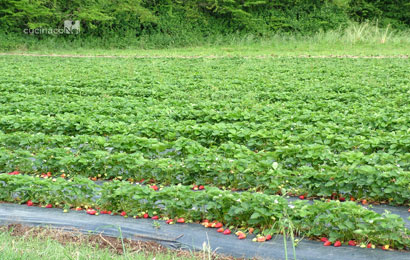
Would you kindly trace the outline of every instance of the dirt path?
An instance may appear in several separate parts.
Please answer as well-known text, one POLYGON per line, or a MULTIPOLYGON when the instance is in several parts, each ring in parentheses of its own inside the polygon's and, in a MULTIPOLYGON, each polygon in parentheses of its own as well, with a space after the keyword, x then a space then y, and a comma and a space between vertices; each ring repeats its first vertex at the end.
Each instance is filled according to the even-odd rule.
POLYGON ((244 56, 238 55, 200 55, 196 56, 194 55, 190 56, 180 55, 119 55, 83 55, 61 54, 41 54, 19 53, 0 53, 0 56, 21 56, 44 57, 50 57, 73 58, 124 58, 147 59, 163 59, 167 58, 190 59, 212 59, 231 58, 238 57, 250 59, 252 58, 256 59, 277 58, 323 58, 321 59, 330 58, 338 58, 361 59, 386 59, 395 58, 408 59, 410 55, 403 55, 387 56, 383 55, 377 56, 367 56, 345 55, 298 55, 294 56, 278 55, 257 55, 253 56, 245 55, 244 56))

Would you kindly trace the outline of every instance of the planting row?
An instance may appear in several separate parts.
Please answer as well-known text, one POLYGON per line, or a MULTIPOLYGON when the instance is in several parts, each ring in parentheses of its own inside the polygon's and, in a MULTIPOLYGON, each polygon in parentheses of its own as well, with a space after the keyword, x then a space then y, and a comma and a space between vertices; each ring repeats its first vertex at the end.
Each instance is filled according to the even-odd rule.
MULTIPOLYGON (((251 123, 275 122, 291 116, 292 121, 307 124, 316 122, 329 123, 335 123, 342 126, 347 126, 363 124, 372 128, 391 130, 396 119, 400 118, 401 114, 406 113, 402 99, 396 97, 384 102, 377 103, 370 108, 361 106, 363 104, 347 104, 335 98, 323 104, 307 103, 296 95, 294 99, 286 101, 286 106, 279 102, 271 103, 267 102, 263 105, 254 106, 255 99, 245 99, 241 101, 227 103, 218 101, 211 101, 197 104, 193 104, 181 97, 169 97, 165 100, 149 99, 133 99, 129 97, 107 97, 103 99, 99 97, 85 97, 81 95, 72 96, 51 94, 47 95, 32 95, 25 93, 1 93, 0 102, 6 104, 0 108, 1 115, 13 114, 18 111, 22 114, 33 113, 41 115, 47 115, 66 114, 70 113, 87 115, 92 111, 93 115, 106 116, 115 116, 117 121, 130 120, 135 122, 142 121, 164 119, 172 121, 180 121, 193 120, 199 123, 238 122, 245 121, 251 123), (374 116, 370 113, 369 109, 378 116, 374 116), (341 113, 342 110, 353 111, 341 113)), ((186 95, 185 90, 181 94, 186 95)))
MULTIPOLYGON (((71 114, 39 115, 31 114, 24 115, 5 115, 0 118, 0 130, 6 133, 12 133, 17 131, 33 133, 55 134, 72 136, 79 135, 97 135, 101 136, 120 135, 135 135, 141 137, 154 138, 163 142, 170 141, 183 137, 194 140, 206 147, 217 146, 223 143, 230 142, 244 145, 255 152, 263 150, 274 151, 277 146, 308 144, 316 144, 325 145, 335 152, 357 150, 367 153, 373 153, 379 151, 384 151, 390 153, 409 153, 410 136, 407 131, 408 120, 404 116, 393 123, 398 126, 390 132, 359 126, 343 126, 338 124, 317 122, 310 124, 303 124, 299 122, 293 122, 290 116, 279 121, 258 124, 249 122, 219 123, 215 124, 207 123, 199 124, 193 120, 187 121, 174 122, 170 120, 152 120, 136 122, 127 117, 114 117, 98 115, 77 115, 71 114)), ((362 124, 359 120, 356 124, 362 124)))
MULTIPOLYGON (((68 147, 60 148, 46 148, 30 151, 23 149, 14 149, 0 148, 0 169, 6 172, 17 170, 27 173, 38 174, 42 172, 60 172, 104 179, 122 178, 136 180, 153 180, 166 184, 191 184, 195 183, 208 184, 235 189, 257 189, 264 190, 269 193, 288 192, 300 194, 306 193, 310 196, 322 196, 329 197, 335 193, 345 197, 352 197, 358 199, 368 199, 396 204, 410 204, 410 173, 407 169, 409 165, 403 163, 401 167, 396 160, 401 158, 402 162, 408 161, 408 155, 396 158, 390 154, 380 153, 368 155, 358 152, 346 152, 335 156, 337 163, 326 163, 326 154, 322 154, 317 157, 303 157, 297 153, 297 149, 284 149, 273 152, 263 152, 255 153, 245 147, 231 143, 227 143, 216 149, 207 149, 192 141, 184 139, 180 139, 174 143, 173 150, 165 150, 166 145, 162 143, 155 144, 153 140, 139 138, 140 144, 133 143, 133 149, 140 149, 140 152, 127 153, 115 151, 87 149, 80 151, 68 147), (144 152, 154 154, 153 147, 158 148, 162 153, 158 152, 148 158, 144 152), (323 164, 318 165, 312 164, 312 160, 323 160, 323 164), (288 157, 283 159, 283 152, 288 152, 288 157), (298 167, 290 167, 293 162, 298 167)), ((321 147, 310 147, 319 151, 321 147)), ((103 144, 104 137, 98 140, 103 144)), ((94 144, 84 143, 85 146, 94 144)))
MULTIPOLYGON (((277 145, 273 151, 261 150, 263 151, 252 151, 248 147, 230 142, 207 148, 195 141, 181 137, 173 141, 169 141, 161 142, 154 138, 139 137, 134 135, 114 135, 105 137, 99 136, 77 135, 77 136, 34 134, 19 132, 5 134, 0 131, 0 146, 12 150, 17 150, 22 148, 35 154, 44 150, 62 148, 69 150, 73 153, 78 154, 93 151, 97 152, 101 151, 113 153, 143 153, 144 158, 154 159, 155 158, 183 158, 196 155, 214 156, 216 158, 226 158, 233 159, 247 156, 249 160, 248 164, 258 164, 258 162, 279 162, 287 169, 296 169, 302 166, 311 166, 316 169, 322 165, 332 166, 345 164, 368 165, 384 165, 389 164, 396 165, 404 170, 410 170, 410 153, 388 153, 384 151, 380 151, 368 154, 359 150, 336 152, 332 152, 331 148, 324 144, 311 144, 307 143, 297 144, 291 144, 282 146, 277 145)), ((258 172, 264 172, 268 169, 259 166, 258 172)))
POLYGON ((49 207, 58 206, 66 209, 70 208, 87 207, 99 208, 104 213, 108 211, 126 216, 180 219, 186 222, 199 222, 205 219, 218 221, 232 229, 244 230, 251 227, 257 233, 264 235, 270 235, 287 232, 291 229, 296 235, 314 238, 327 237, 330 242, 340 241, 344 242, 351 241, 358 243, 371 243, 401 249, 410 249, 410 231, 406 229, 403 221, 399 216, 387 213, 381 215, 366 209, 352 202, 346 202, 342 203, 338 201, 307 203, 303 201, 299 201, 289 204, 283 197, 258 193, 233 193, 209 187, 199 191, 193 191, 191 187, 179 185, 164 188, 157 191, 147 186, 133 185, 127 182, 113 181, 99 186, 84 178, 76 178, 68 181, 62 178, 50 179, 45 179, 28 176, 0 174, 0 201, 25 203, 29 200, 29 205, 38 204, 49 207))
POLYGON ((68 149, 60 148, 41 150, 34 154, 22 149, 12 151, 0 147, 0 169, 7 171, 19 170, 26 173, 38 174, 42 172, 60 172, 104 179, 112 179, 118 177, 125 179, 142 180, 153 180, 166 184, 190 184, 194 183, 209 184, 237 189, 261 189, 271 193, 280 192, 284 189, 293 193, 306 193, 310 196, 330 196, 335 193, 345 197, 362 198, 399 204, 408 204, 410 200, 410 173, 393 164, 385 164, 365 165, 358 163, 353 167, 347 163, 334 166, 322 165, 316 169, 310 166, 303 166, 293 170, 286 169, 282 164, 273 161, 269 156, 263 157, 253 153, 241 153, 231 157, 218 157, 218 153, 206 152, 199 155, 195 153, 179 159, 168 158, 146 159, 142 153, 111 153, 107 151, 88 151, 80 153, 73 152, 68 149))

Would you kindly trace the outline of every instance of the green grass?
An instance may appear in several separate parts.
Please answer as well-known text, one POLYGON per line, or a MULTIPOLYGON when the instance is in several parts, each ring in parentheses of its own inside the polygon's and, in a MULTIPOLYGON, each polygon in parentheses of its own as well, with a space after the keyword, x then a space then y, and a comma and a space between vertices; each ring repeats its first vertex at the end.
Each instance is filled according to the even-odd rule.
POLYGON ((10 232, 2 230, 5 232, 0 232, 0 254, 2 260, 6 260, 29 259, 33 260, 54 259, 132 259, 138 260, 155 259, 159 260, 180 259, 198 259, 194 257, 179 257, 174 252, 154 254, 156 256, 149 252, 129 252, 123 255, 120 255, 106 248, 100 248, 92 246, 88 244, 68 243, 64 245, 53 239, 42 237, 33 237, 29 235, 19 236, 12 236, 10 232))
POLYGON ((268 37, 262 37, 251 35, 239 35, 215 36, 205 41, 195 42, 181 46, 170 44, 160 46, 156 44, 158 40, 154 37, 128 38, 123 39, 119 38, 100 39, 87 37, 67 40, 55 37, 50 37, 38 40, 30 36, 15 35, 9 36, 2 35, 3 40, 0 44, 0 51, 11 53, 54 54, 85 55, 97 55, 150 56, 263 56, 271 55, 278 56, 321 55, 387 56, 410 55, 410 31, 393 31, 389 28, 381 28, 365 23, 360 25, 354 24, 345 29, 317 33, 307 36, 303 36, 291 34, 274 34, 268 37))

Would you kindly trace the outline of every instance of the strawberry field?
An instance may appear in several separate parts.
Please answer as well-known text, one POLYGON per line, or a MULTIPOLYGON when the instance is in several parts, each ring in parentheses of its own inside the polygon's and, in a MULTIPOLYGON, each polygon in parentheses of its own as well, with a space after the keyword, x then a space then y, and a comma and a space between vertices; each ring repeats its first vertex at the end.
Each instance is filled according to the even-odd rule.
POLYGON ((11 174, 0 174, 0 200, 4 201, 59 206, 67 209, 87 206, 129 216, 183 219, 187 222, 217 221, 234 230, 253 230, 263 236, 289 232, 289 222, 295 235, 316 239, 326 236, 332 244, 337 241, 361 243, 403 249, 410 249, 410 232, 400 217, 387 213, 381 215, 357 205, 371 203, 410 206, 410 84, 408 59, 244 58, 210 58, 206 59, 154 58, 135 59, 30 57, 0 56, 0 172, 11 174), (312 204, 301 200, 288 204, 287 195, 317 200, 312 204), (99 186, 96 180, 105 182, 99 186))

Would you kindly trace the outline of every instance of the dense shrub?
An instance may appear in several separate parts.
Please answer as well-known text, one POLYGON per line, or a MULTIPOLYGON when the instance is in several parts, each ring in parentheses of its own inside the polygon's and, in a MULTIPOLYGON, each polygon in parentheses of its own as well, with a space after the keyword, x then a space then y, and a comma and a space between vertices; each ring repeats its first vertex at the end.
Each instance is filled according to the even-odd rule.
POLYGON ((93 36, 105 36, 114 34, 124 36, 138 36, 159 33, 174 36, 189 32, 204 36, 215 33, 225 33, 241 32, 263 34, 274 31, 286 31, 308 33, 323 30, 333 29, 345 26, 350 19, 357 21, 378 20, 384 25, 391 24, 396 27, 401 28, 410 25, 409 11, 410 5, 404 0, 380 0, 376 1, 366 0, 279 0, 275 1, 261 0, 233 0, 229 1, 209 0, 194 1, 190 0, 179 1, 171 0, 128 0, 124 1, 92 0, 77 0, 73 1, 61 0, 52 1, 48 0, 23 0, 17 1, 5 0, 0 3, 0 30, 8 32, 20 32, 26 28, 62 28, 64 19, 81 20, 81 27, 83 32, 93 36))

